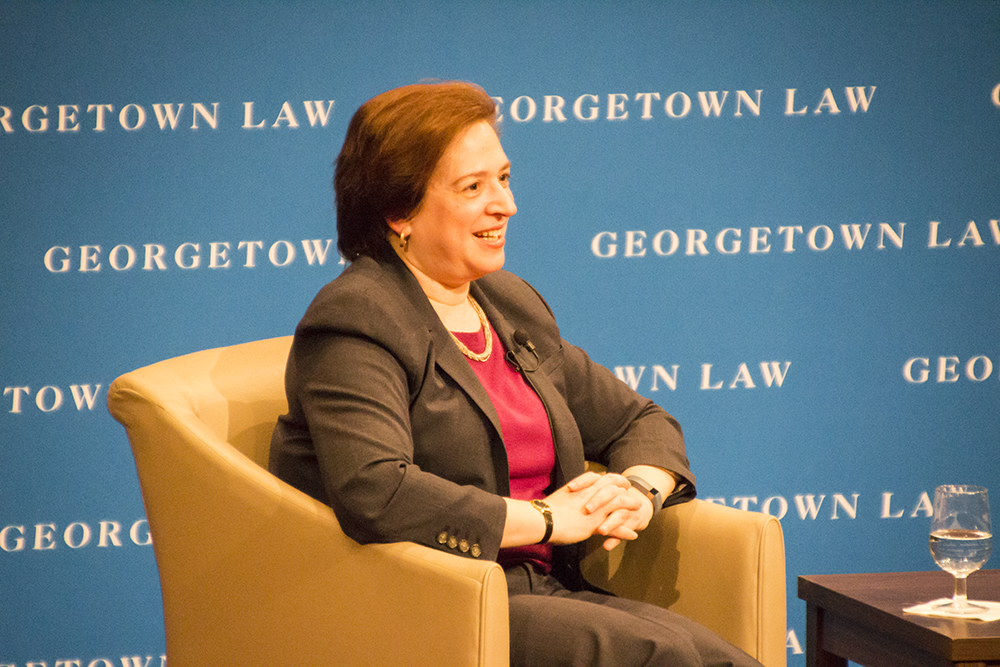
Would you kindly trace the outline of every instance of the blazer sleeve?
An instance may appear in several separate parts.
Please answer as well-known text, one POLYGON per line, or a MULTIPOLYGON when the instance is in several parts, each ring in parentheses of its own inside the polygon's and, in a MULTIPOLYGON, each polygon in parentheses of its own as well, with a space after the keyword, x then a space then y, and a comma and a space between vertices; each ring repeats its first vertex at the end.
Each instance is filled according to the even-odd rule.
POLYGON ((578 425, 587 459, 602 463, 611 471, 619 473, 634 465, 653 465, 672 472, 680 478, 674 493, 666 501, 667 506, 695 497, 695 481, 686 452, 682 428, 676 419, 653 401, 638 394, 603 366, 596 363, 581 349, 563 341, 562 348, 566 399, 578 425))
POLYGON ((463 438, 470 430, 455 427, 447 435, 420 422, 413 424, 411 414, 422 420, 430 412, 444 413, 457 404, 460 414, 444 423, 468 426, 472 409, 456 399, 448 406, 436 401, 444 383, 434 364, 435 349, 425 321, 434 314, 427 303, 427 313, 414 310, 412 295, 420 287, 392 277, 371 262, 357 262, 317 295, 296 330, 285 377, 289 411, 279 419, 272 439, 271 468, 275 474, 332 507, 345 533, 360 543, 410 541, 468 557, 496 559, 506 518, 506 502, 492 490, 495 483, 492 463, 475 462, 474 475, 455 465, 454 450, 469 449, 463 438), (429 459, 427 453, 441 450, 439 459, 429 459))
POLYGON ((304 335, 295 340, 289 365, 290 391, 306 425, 328 502, 334 510, 345 533, 360 543, 409 541, 471 557, 496 559, 506 518, 506 505, 501 497, 470 485, 462 485, 423 469, 414 461, 414 449, 409 420, 410 395, 407 375, 399 360, 387 349, 371 339, 355 335, 327 334, 304 335))

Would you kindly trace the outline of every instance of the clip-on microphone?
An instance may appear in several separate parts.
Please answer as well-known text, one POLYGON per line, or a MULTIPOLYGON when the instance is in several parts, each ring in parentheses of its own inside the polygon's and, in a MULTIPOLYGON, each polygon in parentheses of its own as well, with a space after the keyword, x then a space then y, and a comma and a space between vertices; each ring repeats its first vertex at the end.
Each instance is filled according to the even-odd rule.
POLYGON ((534 359, 534 363, 533 367, 529 368, 524 365, 522 365, 513 351, 508 351, 505 356, 507 361, 513 366, 520 371, 527 372, 533 372, 539 367, 540 363, 534 344, 531 342, 527 333, 524 329, 516 329, 512 336, 515 343, 520 347, 525 349, 533 355, 534 359))

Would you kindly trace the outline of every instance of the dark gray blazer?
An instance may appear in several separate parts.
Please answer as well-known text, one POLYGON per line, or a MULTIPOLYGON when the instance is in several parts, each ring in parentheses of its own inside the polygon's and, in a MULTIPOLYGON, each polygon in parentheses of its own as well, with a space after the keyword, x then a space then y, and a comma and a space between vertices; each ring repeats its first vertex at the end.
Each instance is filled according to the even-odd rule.
MULTIPOLYGON (((499 421, 485 390, 446 330, 413 275, 395 255, 381 259, 360 258, 318 293, 296 330, 286 371, 286 390, 290 411, 277 422, 272 441, 270 468, 276 475, 332 507, 345 533, 360 543, 410 541, 471 557, 496 559, 507 513, 502 496, 509 494, 508 464, 499 421)), ((653 402, 640 396, 577 348, 563 341, 548 305, 529 284, 506 271, 497 271, 472 283, 471 293, 482 306, 506 350, 513 350, 549 414, 556 449, 556 487, 583 473, 585 459, 602 463, 617 472, 638 463, 660 466, 684 477, 688 485, 671 501, 678 502, 694 496, 694 482, 685 453, 682 433, 676 421, 653 402), (527 332, 538 358, 511 340, 516 328, 527 332)), ((572 562, 573 554, 562 553, 562 560, 572 562)))

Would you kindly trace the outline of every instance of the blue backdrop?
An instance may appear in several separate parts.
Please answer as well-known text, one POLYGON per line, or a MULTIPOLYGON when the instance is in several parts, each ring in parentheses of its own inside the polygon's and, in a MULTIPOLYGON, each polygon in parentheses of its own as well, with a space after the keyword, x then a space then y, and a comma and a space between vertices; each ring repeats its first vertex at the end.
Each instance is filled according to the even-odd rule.
POLYGON ((803 665, 804 607, 794 596, 797 574, 935 569, 926 546, 932 489, 940 483, 975 483, 999 490, 1000 277, 1000 7, 993 1, 868 3, 722 2, 448 2, 390 3, 260 2, 240 3, 6 3, 0 18, 0 383, 0 666, 77 660, 80 665, 164 664, 158 579, 128 441, 104 408, 108 383, 129 369, 195 350, 290 333, 316 291, 339 273, 331 189, 332 165, 350 116, 362 101, 389 88, 431 77, 476 80, 501 102, 503 137, 519 211, 509 227, 507 267, 529 280, 548 298, 568 338, 681 420, 702 498, 780 517, 787 537, 789 666, 803 665))

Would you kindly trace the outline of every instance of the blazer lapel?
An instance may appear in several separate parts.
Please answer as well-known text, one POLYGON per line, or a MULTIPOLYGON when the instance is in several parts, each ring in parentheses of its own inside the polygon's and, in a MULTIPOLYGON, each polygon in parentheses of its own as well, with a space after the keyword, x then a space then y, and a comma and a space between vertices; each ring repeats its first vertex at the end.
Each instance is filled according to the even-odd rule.
MULTIPOLYGON (((464 356, 460 351, 435 313, 434 317, 436 321, 428 326, 428 331, 432 338, 432 344, 434 348, 434 358, 441 371, 451 377, 489 419, 502 439, 502 431, 497 413, 482 384, 464 356)), ((495 347, 493 353, 498 353, 495 347)))
MULTIPOLYGON (((539 397, 548 416, 556 455, 558 475, 557 480, 559 486, 584 472, 583 464, 584 458, 582 442, 575 421, 558 391, 544 371, 521 372, 521 374, 539 397)), ((473 296, 480 303, 502 342, 506 350, 518 350, 514 353, 519 363, 528 367, 537 366, 537 360, 529 353, 519 346, 513 343, 514 326, 510 324, 500 311, 496 309, 478 284, 473 282, 471 288, 473 296)))
MULTIPOLYGON (((473 370, 452 339, 417 280, 402 261, 393 252, 390 263, 403 296, 412 306, 416 318, 422 327, 426 329, 431 340, 431 353, 440 370, 453 379, 487 417, 495 428, 498 435, 502 440, 502 431, 497 413, 484 388, 473 370)), ((499 326, 491 319, 496 330, 499 326)), ((503 353, 499 349, 493 353, 503 353)))

